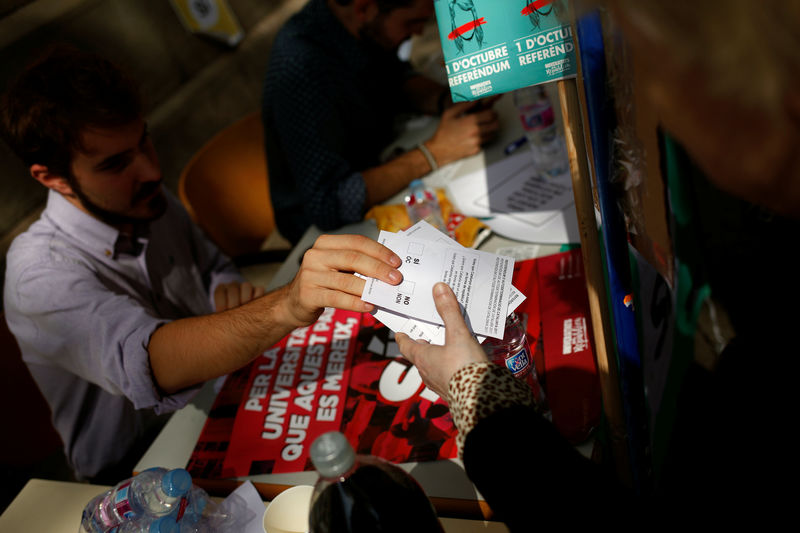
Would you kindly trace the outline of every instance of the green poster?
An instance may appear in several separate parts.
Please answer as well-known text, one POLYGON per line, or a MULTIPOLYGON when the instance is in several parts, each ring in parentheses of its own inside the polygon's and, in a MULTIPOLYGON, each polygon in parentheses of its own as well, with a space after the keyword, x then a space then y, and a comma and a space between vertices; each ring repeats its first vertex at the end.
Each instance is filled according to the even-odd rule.
POLYGON ((495 94, 508 92, 518 88, 576 76, 576 63, 572 30, 568 20, 566 0, 434 0, 435 9, 448 79, 454 101, 473 100, 495 94))

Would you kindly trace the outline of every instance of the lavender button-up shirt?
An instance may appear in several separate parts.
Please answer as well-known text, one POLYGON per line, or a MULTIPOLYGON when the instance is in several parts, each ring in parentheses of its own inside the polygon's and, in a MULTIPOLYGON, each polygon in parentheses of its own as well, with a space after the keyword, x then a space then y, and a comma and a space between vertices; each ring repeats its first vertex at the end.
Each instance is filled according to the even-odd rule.
POLYGON ((211 313, 213 291, 217 284, 242 279, 228 258, 203 236, 174 197, 168 194, 169 207, 164 215, 149 225, 148 238, 139 238, 134 250, 125 251, 118 231, 76 208, 57 193, 50 190, 45 212, 26 232, 16 238, 8 252, 4 296, 6 319, 20 346, 25 361, 52 410, 54 423, 63 440, 67 457, 80 478, 91 478, 131 455, 159 416, 185 406, 199 387, 164 396, 154 382, 149 362, 148 347, 150 337, 159 326, 176 319, 211 313))

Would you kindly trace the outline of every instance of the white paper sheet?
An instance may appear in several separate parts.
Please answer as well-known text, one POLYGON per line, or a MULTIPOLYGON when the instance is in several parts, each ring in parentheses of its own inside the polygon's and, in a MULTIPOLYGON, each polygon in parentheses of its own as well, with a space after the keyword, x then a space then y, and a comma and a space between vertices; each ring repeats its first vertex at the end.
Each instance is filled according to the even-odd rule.
POLYGON ((373 279, 368 279, 361 299, 391 311, 436 324, 443 323, 435 308, 432 293, 433 284, 442 280, 452 287, 459 301, 466 310, 465 318, 472 331, 479 334, 499 338, 503 336, 508 306, 513 268, 513 259, 486 252, 444 245, 398 233, 392 233, 381 231, 379 241, 399 255, 404 262, 399 268, 404 277, 403 283, 395 286, 373 279))
MULTIPOLYGON (((248 480, 241 484, 226 500, 236 496, 241 497, 247 509, 243 512, 251 512, 252 515, 249 520, 242 524, 239 530, 243 533, 264 533, 263 518, 266 508, 264 503, 251 481, 248 480)), ((225 501, 221 503, 224 505, 225 501)))
POLYGON ((493 217, 483 221, 499 234, 527 242, 561 243, 572 242, 579 236, 572 230, 577 224, 570 224, 569 216, 574 216, 574 200, 569 172, 553 178, 545 178, 538 175, 532 162, 532 157, 528 150, 522 150, 483 169, 465 175, 452 181, 448 187, 448 194, 463 214, 480 218, 493 217))
MULTIPOLYGON (((402 233, 406 235, 438 243, 447 246, 464 247, 453 239, 443 233, 430 224, 423 220, 421 220, 403 232, 402 233)), ((509 298, 509 306, 507 314, 511 314, 524 300, 527 297, 512 285, 511 288, 511 294, 509 298)))
MULTIPOLYGON (((400 332, 404 333, 414 340, 424 340, 436 345, 443 345, 445 341, 445 329, 443 325, 429 323, 398 313, 383 308, 377 307, 372 314, 378 320, 394 332, 400 332)), ((422 239, 448 246, 462 247, 459 243, 443 233, 422 219, 403 233, 422 239)), ((527 297, 512 285, 507 314, 511 314, 527 297)), ((482 335, 476 335, 478 342, 482 343, 486 337, 482 335)))

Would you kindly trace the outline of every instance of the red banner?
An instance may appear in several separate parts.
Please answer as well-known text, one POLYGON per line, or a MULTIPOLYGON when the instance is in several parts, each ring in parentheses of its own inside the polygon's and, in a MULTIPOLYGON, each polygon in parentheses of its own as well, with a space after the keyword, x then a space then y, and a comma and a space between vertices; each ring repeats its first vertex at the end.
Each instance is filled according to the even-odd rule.
MULTIPOLYGON (((400 357, 391 331, 368 314, 327 309, 314 325, 296 330, 248 366, 228 377, 216 400, 187 467, 193 476, 209 479, 311 470, 308 450, 315 437, 329 430, 342 430, 358 453, 375 455, 396 462, 419 462, 456 458, 455 429, 446 403, 424 386, 416 368, 400 357)), ((517 311, 526 326, 531 349, 551 407, 555 426, 573 442, 587 435, 599 420, 600 404, 580 250, 516 263, 513 284, 528 296, 517 311)))
POLYGON ((223 464, 223 475, 240 476, 257 473, 304 471, 311 442, 322 433, 340 428, 356 335, 359 329, 360 314, 329 309, 322 314, 317 322, 308 327, 295 330, 274 347, 263 354, 252 364, 251 377, 237 412, 229 448, 223 464))

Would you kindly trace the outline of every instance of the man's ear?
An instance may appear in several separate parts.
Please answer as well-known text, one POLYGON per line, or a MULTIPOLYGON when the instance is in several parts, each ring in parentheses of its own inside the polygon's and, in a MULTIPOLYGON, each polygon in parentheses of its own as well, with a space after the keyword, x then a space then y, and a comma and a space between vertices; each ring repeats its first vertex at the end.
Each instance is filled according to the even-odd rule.
POLYGON ((71 196, 73 193, 72 189, 67 180, 63 176, 52 173, 47 166, 39 164, 33 164, 30 168, 30 173, 33 178, 44 186, 66 196, 71 196))

